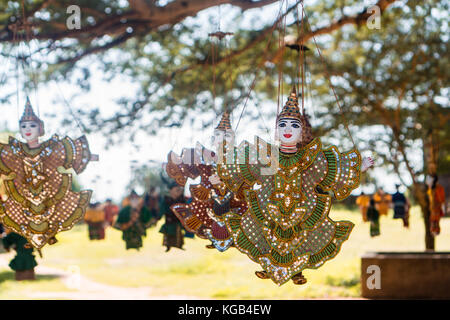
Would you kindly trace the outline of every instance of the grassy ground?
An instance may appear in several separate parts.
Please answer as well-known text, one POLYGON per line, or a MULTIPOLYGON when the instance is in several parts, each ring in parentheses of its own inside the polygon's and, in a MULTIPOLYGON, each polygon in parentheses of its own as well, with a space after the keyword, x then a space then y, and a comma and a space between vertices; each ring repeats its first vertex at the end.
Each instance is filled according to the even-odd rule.
MULTIPOLYGON (((85 225, 78 226, 71 231, 62 233, 56 245, 44 247, 44 259, 37 258, 39 264, 62 270, 71 270, 74 266, 80 269, 82 276, 96 282, 118 287, 137 288, 148 287, 152 288, 152 295, 158 296, 181 295, 201 298, 224 299, 293 299, 347 297, 359 297, 360 258, 362 254, 371 251, 424 251, 424 227, 417 207, 411 211, 410 229, 404 229, 400 220, 393 220, 391 211, 388 217, 381 217, 381 237, 369 238, 369 224, 363 223, 359 213, 336 209, 329 215, 335 220, 351 220, 355 225, 349 240, 344 243, 339 255, 319 269, 304 271, 309 283, 303 286, 296 286, 291 283, 278 287, 270 280, 261 280, 256 278, 253 273, 259 266, 233 248, 223 253, 203 248, 207 241, 199 239, 186 239, 185 251, 174 249, 165 254, 162 244, 162 235, 158 233, 159 225, 149 231, 141 251, 126 250, 119 231, 108 228, 105 241, 89 242, 85 225)), ((30 292, 70 291, 59 278, 48 276, 38 277, 38 281, 17 283, 13 279, 13 273, 5 266, 0 266, 0 299, 16 299, 29 297, 30 292)), ((442 234, 436 239, 436 247, 438 251, 450 251, 450 219, 441 219, 442 234)), ((12 254, 0 254, 0 256, 10 258, 12 254)))
POLYGON ((6 268, 0 268, 0 299, 16 300, 17 299, 26 299, 30 298, 30 293, 35 292, 61 292, 70 291, 64 283, 62 283, 59 277, 55 275, 37 275, 36 281, 28 281, 16 282, 14 279, 14 272, 6 268))

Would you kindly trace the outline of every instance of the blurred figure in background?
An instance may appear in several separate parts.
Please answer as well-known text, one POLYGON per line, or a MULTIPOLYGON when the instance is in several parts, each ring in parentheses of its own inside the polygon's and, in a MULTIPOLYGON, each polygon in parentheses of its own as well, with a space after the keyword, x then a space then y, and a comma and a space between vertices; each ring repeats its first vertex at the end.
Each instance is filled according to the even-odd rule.
POLYGON ((144 204, 146 207, 152 214, 155 217, 159 216, 159 194, 156 188, 157 187, 152 186, 147 194, 145 195, 144 200, 144 204))
POLYGON ((184 193, 184 189, 178 185, 175 181, 168 183, 169 194, 163 197, 161 201, 160 208, 160 216, 164 215, 165 219, 165 223, 161 227, 159 232, 164 235, 163 240, 163 244, 166 248, 166 253, 173 247, 183 249, 184 242, 183 227, 181 223, 170 207, 174 204, 179 203, 186 203, 186 200, 183 194, 184 193))
POLYGON ((127 205, 120 210, 118 217, 114 225, 115 228, 121 230, 123 233, 122 238, 126 244, 126 249, 135 249, 139 250, 143 245, 142 237, 146 237, 146 229, 155 225, 158 219, 144 204, 144 200, 133 190, 127 198, 127 205))
POLYGON ((370 222, 370 236, 373 237, 380 235, 379 213, 377 209, 376 208, 376 204, 373 198, 371 200, 370 198, 370 203, 367 211, 367 215, 368 219, 370 222))
POLYGON ((409 226, 409 209, 410 205, 409 201, 405 196, 404 194, 399 191, 401 185, 397 184, 395 185, 396 189, 396 193, 392 194, 392 199, 394 214, 393 218, 396 219, 402 219, 404 227, 408 228, 409 226))
POLYGON ((443 187, 438 183, 438 179, 437 175, 427 176, 427 181, 426 181, 428 188, 427 195, 428 195, 430 210, 430 230, 434 237, 440 234, 440 227, 439 225, 440 219, 445 213, 445 192, 443 187))
POLYGON ((103 208, 105 215, 105 221, 107 224, 107 226, 112 226, 114 223, 114 221, 119 212, 119 207, 115 204, 113 204, 111 199, 107 199, 105 203, 103 208))
POLYGON ((370 203, 370 196, 365 194, 362 190, 361 192, 361 194, 356 200, 356 204, 359 206, 361 214, 362 214, 363 221, 366 222, 368 221, 367 215, 367 211, 370 203))
POLYGON ((92 203, 87 207, 84 219, 88 225, 89 237, 90 240, 101 240, 105 239, 105 226, 106 228, 105 213, 103 207, 100 202, 92 203))
POLYGON ((392 198, 390 194, 386 194, 382 188, 380 187, 377 191, 373 197, 373 198, 375 202, 375 206, 380 216, 387 215, 389 209, 391 205, 392 198))
POLYGON ((15 278, 17 281, 26 280, 35 280, 35 273, 34 268, 38 265, 33 254, 33 248, 29 246, 24 246, 29 243, 26 238, 7 229, 3 232, 2 242, 5 250, 9 252, 11 248, 16 251, 16 255, 9 264, 10 268, 15 271, 15 278))

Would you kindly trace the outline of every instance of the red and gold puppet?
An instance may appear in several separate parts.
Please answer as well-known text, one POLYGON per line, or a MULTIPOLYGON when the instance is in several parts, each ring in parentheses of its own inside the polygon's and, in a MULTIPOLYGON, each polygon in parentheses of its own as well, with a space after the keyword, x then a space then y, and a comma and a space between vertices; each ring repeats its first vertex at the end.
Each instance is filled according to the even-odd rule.
MULTIPOLYGON (((246 211, 247 207, 243 197, 243 193, 239 191, 234 193, 227 189, 216 173, 216 168, 217 154, 197 144, 196 148, 183 149, 181 157, 170 151, 168 157, 168 162, 166 168, 167 174, 181 186, 185 186, 188 178, 195 179, 200 176, 201 178, 200 183, 195 185, 190 186, 192 201, 187 204, 176 204, 171 207, 185 228, 189 231, 195 233, 199 238, 208 239, 212 242, 207 247, 213 249, 215 248, 222 252, 228 249, 233 244, 233 240, 226 227, 222 219, 225 214, 231 212, 235 214, 240 215, 246 211)), ((234 138, 234 133, 231 127, 229 113, 225 112, 219 124, 214 131, 213 144, 216 148, 223 147, 223 142, 226 141, 230 143, 234 138)))

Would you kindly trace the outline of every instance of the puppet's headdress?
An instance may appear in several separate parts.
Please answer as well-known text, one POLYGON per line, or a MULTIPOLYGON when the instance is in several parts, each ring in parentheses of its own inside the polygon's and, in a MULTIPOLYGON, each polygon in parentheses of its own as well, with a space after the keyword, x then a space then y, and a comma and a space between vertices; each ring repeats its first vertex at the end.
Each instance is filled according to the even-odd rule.
POLYGON ((222 131, 232 130, 230 118, 230 115, 226 110, 223 114, 221 119, 218 125, 215 129, 216 130, 224 130, 222 131))
POLYGON ((30 102, 29 98, 27 96, 27 99, 23 115, 22 116, 19 121, 19 124, 23 122, 29 121, 33 121, 38 123, 39 125, 39 136, 43 136, 45 132, 44 128, 44 124, 42 120, 35 114, 30 102))
POLYGON ((278 114, 277 119, 286 118, 296 119, 301 120, 302 116, 303 117, 300 111, 298 103, 298 99, 296 91, 295 86, 294 86, 286 103, 279 115, 278 114))
POLYGON ((132 190, 131 191, 129 197, 130 198, 139 198, 139 196, 134 189, 132 190))

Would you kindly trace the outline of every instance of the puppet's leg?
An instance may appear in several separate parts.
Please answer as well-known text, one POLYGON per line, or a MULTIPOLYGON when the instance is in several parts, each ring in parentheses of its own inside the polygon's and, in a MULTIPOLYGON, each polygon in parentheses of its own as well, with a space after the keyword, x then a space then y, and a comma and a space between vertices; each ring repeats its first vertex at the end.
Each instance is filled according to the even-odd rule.
POLYGON ((265 271, 255 271, 255 274, 258 278, 263 279, 270 279, 270 278, 269 274, 265 271))
POLYGON ((297 274, 292 277, 292 280, 294 284, 298 285, 302 285, 306 283, 307 281, 307 279, 303 276, 302 272, 301 272, 297 274))
POLYGON ((16 281, 29 280, 35 280, 35 274, 34 267, 33 269, 16 271, 15 274, 15 279, 16 281))

